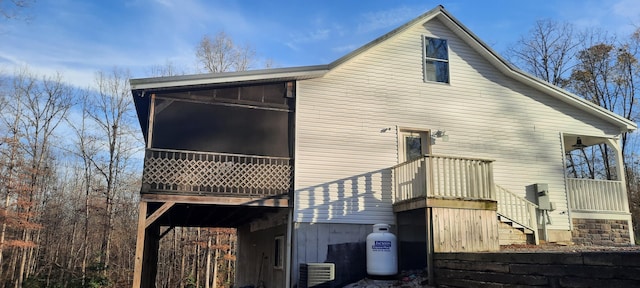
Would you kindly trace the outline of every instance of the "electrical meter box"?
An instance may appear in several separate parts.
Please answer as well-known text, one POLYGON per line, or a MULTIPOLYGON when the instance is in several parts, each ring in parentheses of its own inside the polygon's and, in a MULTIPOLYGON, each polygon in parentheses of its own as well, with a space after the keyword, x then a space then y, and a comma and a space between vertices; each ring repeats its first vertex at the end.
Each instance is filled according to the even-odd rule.
POLYGON ((544 183, 536 183, 535 185, 536 193, 538 201, 538 209, 543 210, 554 210, 555 208, 555 203, 551 203, 550 200, 548 184, 544 183))

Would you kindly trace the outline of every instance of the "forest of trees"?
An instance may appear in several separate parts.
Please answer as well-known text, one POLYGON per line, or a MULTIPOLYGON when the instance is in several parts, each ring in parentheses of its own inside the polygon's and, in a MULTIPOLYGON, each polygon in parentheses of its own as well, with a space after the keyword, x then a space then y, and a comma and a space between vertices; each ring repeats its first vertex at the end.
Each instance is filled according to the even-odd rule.
MULTIPOLYGON (((136 117, 129 85, 130 75, 126 70, 115 68, 111 71, 97 71, 94 83, 88 83, 86 89, 69 86, 61 75, 38 75, 24 68, 1 76, 0 81, 0 249, 0 287, 125 287, 131 284, 136 238, 137 214, 144 145, 136 117)), ((178 228, 168 231, 161 243, 159 267, 159 287, 229 287, 232 281, 235 262, 235 230, 223 228, 178 228)), ((227 35, 221 32, 212 40, 206 35, 195 50, 202 67, 196 67, 192 72, 218 72, 243 70, 255 65, 254 52, 248 45, 236 46, 227 35)), ((161 76, 180 74, 170 65, 153 67, 151 73, 161 76)))
POLYGON ((134 236, 129 232, 136 224, 136 206, 140 167, 139 159, 133 158, 142 146, 135 120, 126 72, 118 70, 96 74, 96 89, 77 89, 66 84, 60 75, 35 75, 26 68, 2 78, 0 105, 0 190, 2 198, 0 241, 0 284, 6 287, 79 287, 84 284, 105 282, 120 283, 128 282, 132 250, 135 242, 134 236))
MULTIPOLYGON (((128 287, 132 279, 136 234, 138 201, 144 146, 137 122, 128 84, 131 75, 123 68, 96 72, 95 81, 82 88, 69 86, 62 75, 38 75, 25 68, 18 71, 4 71, 0 83, 0 287, 128 287)), ((637 106, 638 96, 640 31, 619 39, 597 31, 577 31, 569 25, 545 20, 536 23, 533 29, 508 51, 509 59, 521 68, 549 82, 574 92, 592 102, 634 121, 640 120, 637 106)), ((234 276, 236 235, 233 229, 211 228, 177 228, 163 231, 159 258, 158 287, 231 287, 234 276)), ((249 45, 236 45, 228 35, 221 32, 212 37, 206 36, 196 45, 194 56, 200 65, 189 71, 179 71, 170 63, 151 67, 150 76, 167 76, 198 72, 227 72, 257 68, 256 53, 249 45)), ((575 177, 616 179, 610 150, 605 144, 570 154, 568 172, 575 177)), ((624 135, 622 139, 636 232, 640 230, 640 162, 638 137, 634 134, 624 135)), ((269 61, 261 67, 271 67, 269 61)))

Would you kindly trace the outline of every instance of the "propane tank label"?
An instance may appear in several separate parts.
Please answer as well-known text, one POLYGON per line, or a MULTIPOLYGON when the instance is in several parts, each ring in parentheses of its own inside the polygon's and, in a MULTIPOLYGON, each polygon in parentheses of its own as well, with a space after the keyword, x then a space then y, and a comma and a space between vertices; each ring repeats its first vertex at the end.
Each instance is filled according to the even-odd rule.
POLYGON ((374 245, 372 247, 372 251, 389 251, 391 250, 392 242, 390 241, 374 241, 374 245))

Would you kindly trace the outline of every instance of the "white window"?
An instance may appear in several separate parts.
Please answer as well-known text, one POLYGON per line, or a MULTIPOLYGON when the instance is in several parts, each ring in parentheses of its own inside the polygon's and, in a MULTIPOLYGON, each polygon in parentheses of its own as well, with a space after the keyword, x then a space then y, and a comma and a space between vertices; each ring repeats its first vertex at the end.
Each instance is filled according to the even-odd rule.
POLYGON ((425 81, 429 81, 445 83, 449 83, 449 68, 448 49, 447 40, 438 38, 424 37, 424 73, 425 81))

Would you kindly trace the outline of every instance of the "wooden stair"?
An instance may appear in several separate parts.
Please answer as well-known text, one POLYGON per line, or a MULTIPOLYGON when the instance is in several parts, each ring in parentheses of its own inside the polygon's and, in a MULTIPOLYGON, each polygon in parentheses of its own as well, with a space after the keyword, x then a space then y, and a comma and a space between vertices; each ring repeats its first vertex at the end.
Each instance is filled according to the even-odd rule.
POLYGON ((519 244, 533 244, 538 245, 539 241, 536 216, 537 212, 537 205, 518 195, 498 185, 495 185, 497 204, 497 213, 500 226, 499 234, 500 245, 519 244))
POLYGON ((504 246, 502 245, 527 244, 535 244, 535 238, 534 231, 515 222, 506 217, 500 215, 498 216, 499 240, 499 245, 504 246))

